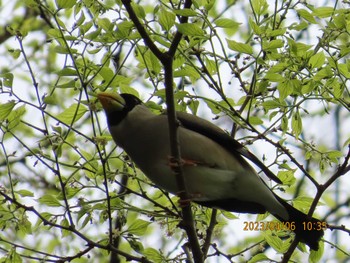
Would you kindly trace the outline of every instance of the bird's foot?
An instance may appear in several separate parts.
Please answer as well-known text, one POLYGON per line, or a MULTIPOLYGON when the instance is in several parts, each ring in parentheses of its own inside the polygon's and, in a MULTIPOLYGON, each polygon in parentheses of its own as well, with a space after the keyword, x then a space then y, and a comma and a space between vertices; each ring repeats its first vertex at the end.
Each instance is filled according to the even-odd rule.
POLYGON ((197 166, 200 162, 193 160, 189 159, 185 159, 181 158, 180 162, 175 158, 173 156, 169 156, 168 159, 168 165, 172 168, 176 168, 180 166, 197 166))
POLYGON ((178 193, 177 196, 181 197, 180 198, 178 201, 180 207, 182 208, 188 206, 192 201, 197 199, 201 197, 202 195, 199 193, 193 193, 189 194, 187 193, 184 198, 183 195, 183 191, 182 193, 178 193))

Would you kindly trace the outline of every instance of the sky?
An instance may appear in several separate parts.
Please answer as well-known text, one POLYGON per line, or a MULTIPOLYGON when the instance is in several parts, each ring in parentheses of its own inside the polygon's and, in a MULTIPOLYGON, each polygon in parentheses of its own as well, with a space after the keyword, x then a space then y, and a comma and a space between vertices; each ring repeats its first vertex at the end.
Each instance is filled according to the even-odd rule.
MULTIPOLYGON (((316 117, 312 119, 308 118, 307 122, 304 125, 308 132, 309 136, 307 140, 327 145, 335 145, 335 122, 334 115, 326 114, 324 116, 316 117)), ((257 233, 249 232, 249 233, 242 231, 245 221, 252 221, 253 216, 239 214, 239 220, 233 220, 231 224, 225 228, 225 233, 228 239, 224 241, 231 245, 233 239, 238 242, 248 235, 254 235, 257 233), (241 234, 242 238, 240 239, 241 234)), ((4 68, 18 68, 14 71, 21 75, 27 74, 25 65, 21 65, 22 59, 14 62, 0 59, 0 71, 4 68)), ((264 154, 269 160, 269 152, 273 157, 275 149, 267 144, 249 146, 260 159, 264 154)), ((26 99, 30 99, 31 94, 24 88, 29 84, 16 77, 14 84, 14 90, 22 97, 26 99)), ((216 121, 212 120, 213 116, 204 106, 199 110, 199 115, 212 121, 223 128, 229 130, 230 128, 230 123, 222 120, 216 121)), ((8 10, 11 10, 11 5, 15 1, 2 1, 2 5, 0 11, 0 17, 4 18, 0 20, 0 26, 4 26, 6 22, 6 17, 10 14, 8 10)), ((350 186, 350 181, 345 177, 339 180, 340 192, 345 194, 339 198, 342 200, 348 199, 348 190, 350 186)), ((346 138, 350 135, 347 127, 350 127, 349 118, 346 118, 348 112, 341 111, 340 114, 346 123, 342 123, 341 128, 341 132, 342 138, 346 138)), ((5 45, 0 46, 0 54, 10 47, 18 47, 18 41, 13 38, 7 41, 5 45)), ((318 111, 324 107, 320 102, 316 101, 307 105, 308 112, 318 111)), ((321 35, 322 31, 314 31, 311 40, 311 45, 318 41, 317 37, 321 35)), ((198 88, 198 95, 211 96, 215 96, 212 93, 208 93, 207 89, 198 88)), ((350 246, 349 238, 340 233, 340 237, 347 244, 348 251, 350 251, 350 246)), ((7 102, 10 98, 5 94, 0 94, 0 102, 7 102)), ((301 160, 303 156, 301 152, 296 148, 292 148, 296 153, 296 158, 301 160)), ((320 207, 317 211, 318 215, 323 215, 329 209, 320 207)), ((155 237, 150 237, 149 244, 154 243, 154 248, 159 240, 155 237)), ((146 99, 148 95, 147 92, 140 89, 140 92, 146 99)), ((325 238, 331 239, 331 232, 327 230, 325 238)), ((13 143, 13 149, 8 144, 9 150, 17 150, 17 145, 13 143)), ((29 37, 37 38, 42 37, 40 34, 33 34, 29 37)), ((228 94, 235 96, 234 92, 228 87, 228 94)), ((332 250, 329 254, 329 260, 326 262, 332 262, 332 250)), ((349 225, 349 221, 344 219, 341 223, 349 225)), ((36 123, 35 114, 33 114, 32 122, 36 123)), ((320 1, 312 1, 315 3, 322 5, 320 1)), ((232 79, 227 79, 226 82, 229 83, 232 79)), ((235 81, 230 85, 235 85, 235 81)), ((198 83, 199 86, 204 84, 198 83)))

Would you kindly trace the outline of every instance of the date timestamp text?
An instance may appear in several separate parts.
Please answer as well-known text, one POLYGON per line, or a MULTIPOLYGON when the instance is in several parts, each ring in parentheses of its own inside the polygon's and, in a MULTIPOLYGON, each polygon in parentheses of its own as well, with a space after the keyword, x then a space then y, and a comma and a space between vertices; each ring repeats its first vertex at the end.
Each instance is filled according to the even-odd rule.
MULTIPOLYGON (((277 231, 281 230, 290 231, 294 231, 296 228, 296 223, 294 222, 289 222, 267 221, 261 221, 257 222, 249 221, 244 221, 243 224, 243 231, 264 231, 268 230, 277 231)), ((327 228, 327 223, 325 222, 320 221, 316 222, 312 222, 308 221, 310 222, 302 222, 302 227, 304 231, 314 231, 312 230, 320 231, 327 228)))

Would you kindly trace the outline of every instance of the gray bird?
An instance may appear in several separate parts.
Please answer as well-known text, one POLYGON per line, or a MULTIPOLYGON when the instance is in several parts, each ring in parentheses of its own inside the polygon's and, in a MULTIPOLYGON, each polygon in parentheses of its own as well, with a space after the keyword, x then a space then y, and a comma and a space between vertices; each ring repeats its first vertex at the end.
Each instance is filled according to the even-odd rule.
MULTIPOLYGON (((280 181, 269 169, 244 147, 221 129, 213 124, 196 116, 182 112, 177 112, 177 117, 180 123, 178 134, 181 153, 181 157, 184 161, 183 169, 186 187, 191 200, 201 205, 233 212, 260 214, 268 211, 282 222, 295 226, 294 232, 299 239, 314 250, 318 250, 319 246, 318 242, 324 234, 321 221, 310 217, 295 208, 273 193, 252 167, 243 157, 249 159, 265 172, 267 176, 279 183, 280 181)), ((135 163, 156 185, 169 192, 174 194, 178 192, 176 179, 172 170, 169 159, 171 154, 169 136, 167 114, 156 115, 152 112, 136 97, 130 94, 121 94, 102 92, 97 95, 106 113, 109 130, 114 140, 118 146, 122 147, 135 163)))

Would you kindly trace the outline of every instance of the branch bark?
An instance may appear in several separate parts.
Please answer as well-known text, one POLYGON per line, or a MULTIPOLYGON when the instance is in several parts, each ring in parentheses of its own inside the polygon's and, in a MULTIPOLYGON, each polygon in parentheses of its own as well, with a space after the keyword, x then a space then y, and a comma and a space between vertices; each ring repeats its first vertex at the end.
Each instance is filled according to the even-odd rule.
MULTIPOLYGON (((178 122, 175 109, 173 86, 173 60, 178 46, 183 35, 178 31, 175 35, 172 44, 167 52, 161 52, 152 40, 136 15, 131 5, 131 0, 121 0, 130 17, 139 33, 147 46, 160 61, 163 65, 165 77, 164 83, 166 91, 166 100, 169 131, 171 155, 175 164, 173 168, 176 177, 177 185, 179 192, 179 196, 182 201, 186 201, 190 200, 186 187, 185 179, 181 159, 181 152, 177 130, 178 128, 178 122)), ((196 263, 200 263, 204 262, 203 254, 200 248, 198 240, 191 208, 190 204, 189 204, 182 207, 182 217, 183 219, 182 226, 186 232, 190 243, 194 262, 196 263)), ((192 0, 186 0, 184 4, 184 8, 190 8, 192 4, 192 0)), ((186 23, 188 19, 187 17, 180 17, 180 23, 186 23)))

